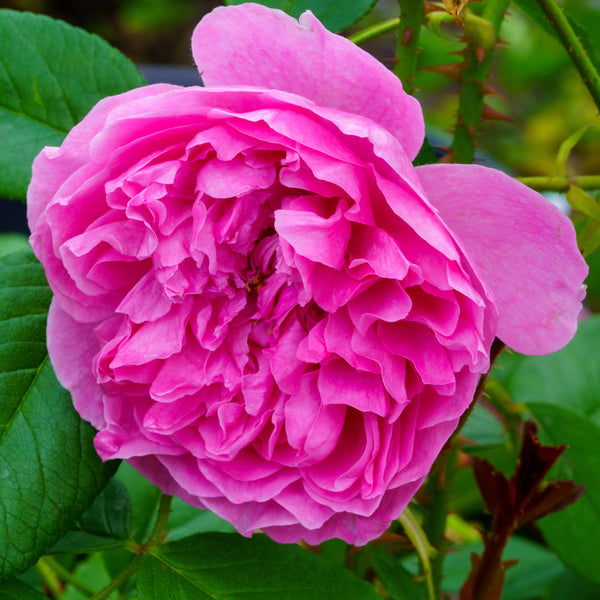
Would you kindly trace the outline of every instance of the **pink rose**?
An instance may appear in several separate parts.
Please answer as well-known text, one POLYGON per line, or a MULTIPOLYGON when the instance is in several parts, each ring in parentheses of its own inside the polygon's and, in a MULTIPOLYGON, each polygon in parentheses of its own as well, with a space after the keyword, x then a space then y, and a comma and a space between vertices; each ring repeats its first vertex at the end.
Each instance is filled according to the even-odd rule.
POLYGON ((55 294, 48 320, 48 350, 59 380, 71 392, 77 411, 97 428, 96 447, 103 459, 124 458, 164 491, 227 518, 245 536, 260 528, 277 541, 318 543, 333 536, 361 545, 381 534, 406 506, 472 399, 480 375, 488 370, 490 348, 495 335, 518 351, 534 354, 556 351, 574 335, 587 269, 578 252, 572 224, 542 197, 498 171, 471 165, 411 166, 424 137, 421 108, 387 69, 347 40, 327 32, 309 11, 297 21, 281 12, 248 4, 215 10, 198 25, 192 41, 194 57, 207 87, 149 86, 103 100, 72 130, 60 148, 46 147, 35 160, 28 198, 31 242, 55 294))

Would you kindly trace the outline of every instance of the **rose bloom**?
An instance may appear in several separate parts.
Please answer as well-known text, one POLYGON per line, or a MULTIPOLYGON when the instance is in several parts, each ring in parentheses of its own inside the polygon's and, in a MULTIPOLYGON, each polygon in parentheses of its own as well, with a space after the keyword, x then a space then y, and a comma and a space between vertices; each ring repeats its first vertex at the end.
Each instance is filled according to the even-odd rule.
POLYGON ((403 92, 401 82, 376 60, 345 39, 328 32, 309 11, 296 20, 279 11, 249 4, 216 9, 198 24, 192 40, 193 54, 206 87, 148 86, 102 100, 69 134, 60 148, 46 147, 35 160, 27 199, 32 247, 44 266, 54 296, 48 318, 48 350, 59 381, 71 392, 76 410, 99 431, 94 442, 102 459, 123 458, 167 493, 226 518, 245 536, 259 528, 277 541, 317 543, 335 537, 360 545, 380 535, 408 504, 473 398, 479 378, 490 368, 490 349, 495 335, 517 351, 536 355, 559 349, 574 335, 586 272, 570 221, 538 194, 496 170, 470 165, 411 166, 425 135, 419 102, 403 92))

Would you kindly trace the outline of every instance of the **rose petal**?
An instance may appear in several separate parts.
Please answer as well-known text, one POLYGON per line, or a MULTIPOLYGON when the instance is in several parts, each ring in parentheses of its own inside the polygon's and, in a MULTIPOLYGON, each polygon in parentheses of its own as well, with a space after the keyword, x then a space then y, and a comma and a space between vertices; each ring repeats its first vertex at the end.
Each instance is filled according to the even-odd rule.
POLYGON ((412 160, 420 149, 424 135, 423 116, 418 102, 403 91, 401 81, 374 58, 343 37, 332 34, 307 10, 298 21, 282 12, 254 4, 245 4, 240 6, 219 7, 203 18, 195 30, 192 39, 193 56, 206 86, 237 85, 249 85, 292 92, 310 99, 320 106, 334 108, 368 117, 386 128, 401 140, 406 152, 412 160))
POLYGON ((564 346, 574 335, 585 289, 582 284, 589 270, 577 249, 574 229, 569 219, 539 194, 499 171, 476 165, 439 165, 418 166, 417 171, 429 200, 436 206, 444 220, 457 236, 495 296, 499 311, 498 337, 518 352, 535 355, 553 352, 564 346))
POLYGON ((293 247, 296 252, 312 261, 318 262, 339 270, 343 265, 347 245, 351 235, 350 223, 343 216, 339 204, 335 212, 330 218, 324 218, 307 209, 285 210, 275 210, 275 231, 293 247))
POLYGON ((61 308, 57 299, 53 298, 49 309, 47 325, 47 342, 49 356, 57 378, 61 385, 71 392, 75 408, 83 418, 87 420, 97 429, 104 426, 103 408, 102 404, 103 394, 93 373, 92 369, 93 361, 99 349, 99 344, 94 331, 95 324, 79 323, 61 308))

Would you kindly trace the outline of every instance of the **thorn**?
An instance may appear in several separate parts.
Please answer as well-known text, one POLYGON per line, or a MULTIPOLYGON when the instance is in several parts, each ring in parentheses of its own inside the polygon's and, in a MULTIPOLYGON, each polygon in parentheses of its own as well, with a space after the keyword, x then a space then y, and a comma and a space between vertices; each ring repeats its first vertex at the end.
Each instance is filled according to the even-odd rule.
POLYGON ((504 100, 505 98, 504 96, 493 87, 487 82, 487 81, 483 83, 482 87, 482 91, 484 95, 490 95, 504 100))
POLYGON ((454 152, 451 148, 450 151, 437 162, 442 163, 454 163, 455 161, 455 157, 454 152))
POLYGON ((408 45, 412 42, 413 34, 411 28, 407 27, 404 31, 402 36, 401 45, 408 45))
POLYGON ((436 65, 428 67, 424 67, 419 70, 426 71, 436 73, 440 75, 444 76, 454 81, 460 81, 463 70, 465 66, 465 62, 458 62, 460 63, 455 63, 436 65))
POLYGON ((398 62, 398 58, 394 56, 395 57, 384 57, 382 60, 382 61, 394 64, 398 62))
POLYGON ((491 120, 496 120, 508 122, 512 124, 516 124, 516 122, 511 118, 503 114, 484 103, 481 117, 482 119, 491 120))
POLYGON ((476 57, 478 62, 481 63, 483 62, 486 56, 486 47, 483 45, 478 45, 475 52, 476 57))

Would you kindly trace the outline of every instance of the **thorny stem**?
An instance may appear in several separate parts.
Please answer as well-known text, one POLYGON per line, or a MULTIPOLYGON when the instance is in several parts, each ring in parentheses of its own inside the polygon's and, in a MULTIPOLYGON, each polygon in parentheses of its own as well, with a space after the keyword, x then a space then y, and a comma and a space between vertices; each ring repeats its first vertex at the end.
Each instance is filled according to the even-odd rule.
MULTIPOLYGON (((430 543, 437 552, 431 563, 431 574, 436 597, 440 597, 441 585, 446 546, 445 533, 448 513, 449 489, 456 470, 460 433, 484 388, 488 374, 484 374, 479 380, 472 403, 462 416, 456 429, 434 464, 426 488, 431 497, 431 502, 425 514, 424 530, 430 543)), ((497 338, 492 345, 490 352, 490 365, 494 362, 505 345, 497 338)))
POLYGON ((475 139, 481 128, 481 122, 484 106, 484 85, 490 69, 500 26, 505 12, 508 6, 509 0, 487 0, 483 12, 481 19, 465 22, 465 39, 467 43, 464 53, 465 67, 462 73, 458 113, 458 119, 452 147, 455 162, 466 163, 472 163, 475 152, 475 139))
POLYGON ((578 71, 584 83, 588 89, 599 111, 600 111, 600 77, 596 68, 589 57, 581 42, 575 33, 561 7, 553 0, 537 0, 538 3, 552 27, 556 31, 557 35, 578 71))
POLYGON ((424 19, 424 4, 423 0, 398 0, 401 12, 399 24, 400 24, 398 38, 396 54, 397 60, 394 67, 394 72, 402 82, 404 89, 407 93, 412 94, 414 90, 414 82, 417 65, 417 60, 421 27, 424 19))
POLYGON ((523 177, 516 178, 529 187, 538 191, 547 191, 566 192, 572 184, 582 189, 600 189, 600 175, 588 175, 586 176, 562 177, 558 176, 548 177, 543 176, 523 177))
POLYGON ((436 549, 437 553, 431 560, 431 572, 436 598, 440 596, 446 547, 445 533, 448 513, 449 490, 456 468, 458 450, 454 443, 447 451, 442 453, 435 465, 436 472, 430 475, 426 487, 430 500, 430 504, 425 513, 424 529, 431 545, 436 549))
POLYGON ((146 543, 136 546, 132 549, 138 553, 132 560, 110 583, 97 593, 91 596, 90 600, 104 600, 110 596, 112 592, 118 588, 137 571, 139 563, 143 555, 151 551, 155 548, 163 543, 166 534, 168 518, 171 510, 171 506, 172 496, 165 495, 161 495, 156 521, 152 531, 146 543))

